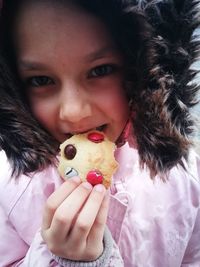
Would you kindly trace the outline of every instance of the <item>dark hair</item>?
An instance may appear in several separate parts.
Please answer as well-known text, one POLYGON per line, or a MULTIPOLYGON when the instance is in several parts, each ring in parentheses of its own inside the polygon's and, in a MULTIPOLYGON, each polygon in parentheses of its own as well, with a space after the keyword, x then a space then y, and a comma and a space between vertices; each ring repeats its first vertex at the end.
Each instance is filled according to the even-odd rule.
MULTIPOLYGON (((125 87, 127 95, 132 104, 131 108, 134 114, 132 120, 140 158, 141 166, 145 164, 149 167, 152 177, 158 173, 164 173, 177 164, 181 164, 184 156, 186 158, 191 144, 190 137, 192 133, 194 123, 189 110, 196 102, 196 94, 199 88, 195 83, 191 83, 197 72, 191 69, 192 63, 196 60, 199 47, 199 41, 195 40, 193 36, 194 30, 199 26, 200 18, 198 9, 199 1, 195 0, 89 0, 73 0, 73 4, 81 5, 84 9, 99 17, 105 24, 116 42, 125 59, 125 87)), ((35 161, 35 156, 43 155, 39 166, 44 166, 51 158, 53 152, 50 148, 53 140, 45 147, 46 137, 47 135, 41 127, 37 126, 37 132, 32 133, 33 129, 33 124, 27 124, 27 116, 23 117, 17 127, 19 141, 21 146, 25 143, 23 125, 27 125, 27 133, 28 139, 32 136, 30 143, 32 150, 31 158, 35 161)), ((13 11, 20 1, 6 0, 3 7, 1 23, 2 27, 1 49, 12 70, 16 67, 12 64, 13 56, 9 51, 12 47, 10 29, 14 16, 13 11)), ((23 165, 26 164, 26 171, 38 169, 37 163, 33 164, 20 154, 17 147, 19 143, 15 143, 14 140, 6 140, 7 125, 0 125, 1 145, 9 157, 14 167, 19 172, 24 171, 23 165)), ((6 108, 2 106, 0 116, 4 119, 2 111, 6 108)), ((65 4, 64 0, 55 0, 54 3, 59 2, 65 4)), ((10 135, 15 133, 12 128, 10 135)), ((14 115, 18 116, 18 109, 14 115)), ((0 91, 4 91, 2 85, 0 91)), ((31 151, 27 150, 26 155, 31 151)), ((8 117, 8 123, 11 118, 8 117)))

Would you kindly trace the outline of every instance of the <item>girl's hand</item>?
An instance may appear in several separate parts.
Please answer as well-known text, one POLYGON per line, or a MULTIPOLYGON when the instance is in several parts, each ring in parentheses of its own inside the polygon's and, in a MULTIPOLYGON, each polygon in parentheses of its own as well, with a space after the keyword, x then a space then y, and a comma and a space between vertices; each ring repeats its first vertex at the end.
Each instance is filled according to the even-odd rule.
POLYGON ((75 177, 66 181, 48 198, 44 212, 42 228, 42 236, 50 251, 57 256, 71 260, 90 261, 97 259, 103 253, 103 238, 108 209, 108 196, 105 187, 102 185, 93 186, 86 182, 81 183, 79 177, 75 177))

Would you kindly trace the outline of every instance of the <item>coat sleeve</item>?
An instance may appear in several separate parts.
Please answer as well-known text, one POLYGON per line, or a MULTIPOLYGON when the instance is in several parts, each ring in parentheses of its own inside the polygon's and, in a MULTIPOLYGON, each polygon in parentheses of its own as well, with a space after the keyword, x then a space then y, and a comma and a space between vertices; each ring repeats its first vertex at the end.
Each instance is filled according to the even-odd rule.
MULTIPOLYGON (((52 255, 48 249, 41 236, 40 228, 36 233, 33 239, 29 245, 20 235, 21 230, 16 228, 5 215, 5 214, 2 208, 0 208, 0 231, 1 235, 0 244, 0 267, 39 267, 43 266, 44 267, 72 266, 77 267, 83 266, 83 264, 79 262, 74 262, 59 258, 52 255)), ((88 266, 102 267, 116 267, 114 266, 122 267, 124 266, 123 261, 120 255, 119 250, 117 246, 113 240, 111 234, 107 230, 106 239, 106 246, 101 260, 97 260, 93 262, 86 262, 84 266, 88 266)))
POLYGON ((30 246, 27 245, 17 232, 9 222, 3 222, 1 216, 0 222, 1 226, 4 225, 1 229, 0 252, 0 266, 3 267, 42 267, 40 266, 47 267, 58 267, 59 265, 53 260, 51 255, 43 241, 40 234, 40 231, 37 232, 30 246))
POLYGON ((59 266, 52 258, 52 257, 46 246, 42 240, 40 233, 43 206, 48 196, 55 190, 56 184, 55 173, 51 167, 46 170, 35 174, 33 178, 23 175, 22 175, 16 179, 11 177, 11 169, 5 154, 1 150, 0 155, 1 168, 0 171, 0 267, 14 267, 18 266, 23 267, 48 267, 59 266))
POLYGON ((113 239, 111 234, 108 228, 106 227, 104 235, 104 250, 102 254, 97 260, 88 262, 84 261, 84 262, 77 261, 73 261, 55 256, 56 255, 53 255, 54 259, 63 267, 89 267, 87 266, 94 267, 124 267, 124 263, 121 256, 118 248, 114 240, 113 239))
MULTIPOLYGON (((20 176, 18 180, 10 179, 9 169, 9 165, 5 158, 5 156, 0 153, 0 160, 4 168, 0 170, 0 267, 54 267, 63 266, 58 262, 56 262, 53 256, 48 249, 41 236, 40 228, 42 221, 42 216, 43 208, 49 195, 59 186, 62 181, 60 181, 57 173, 54 168, 50 168, 42 172, 35 173, 33 178, 24 175, 20 176)), ((116 266, 123 267, 122 263, 114 265, 112 263, 121 262, 119 251, 115 244, 111 242, 112 244, 108 257, 107 263, 104 267, 116 266)), ((75 262, 75 266, 80 266, 79 262, 75 262)), ((69 261, 65 266, 72 266, 69 261)), ((100 266, 96 260, 96 266, 100 266)), ((109 239, 112 241, 111 234, 109 239)))

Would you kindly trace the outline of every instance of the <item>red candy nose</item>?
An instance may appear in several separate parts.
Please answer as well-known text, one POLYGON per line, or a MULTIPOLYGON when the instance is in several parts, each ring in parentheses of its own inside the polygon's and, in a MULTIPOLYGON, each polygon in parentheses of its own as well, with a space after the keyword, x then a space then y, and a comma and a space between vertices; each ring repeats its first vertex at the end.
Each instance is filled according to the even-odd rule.
POLYGON ((99 143, 103 141, 104 141, 104 135, 98 132, 93 132, 88 134, 88 139, 93 142, 95 143, 99 143))
POLYGON ((93 186, 98 184, 102 184, 103 180, 103 176, 100 171, 94 170, 95 171, 91 171, 88 173, 86 178, 89 183, 93 185, 93 186))

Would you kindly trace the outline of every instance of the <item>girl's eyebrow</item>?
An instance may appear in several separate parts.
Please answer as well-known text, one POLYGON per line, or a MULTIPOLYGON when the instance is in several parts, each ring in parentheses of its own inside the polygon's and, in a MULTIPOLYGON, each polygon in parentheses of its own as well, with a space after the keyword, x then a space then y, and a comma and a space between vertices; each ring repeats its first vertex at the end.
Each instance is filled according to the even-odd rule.
POLYGON ((101 48, 93 52, 91 52, 87 55, 85 56, 85 60, 90 62, 93 61, 103 58, 107 56, 113 56, 117 54, 119 54, 119 53, 116 48, 116 47, 111 46, 108 46, 101 48))
POLYGON ((27 60, 20 60, 18 63, 18 64, 21 69, 29 70, 33 71, 31 70, 44 70, 46 69, 46 65, 41 63, 27 60))
MULTIPOLYGON (((84 60, 87 62, 91 62, 108 56, 114 56, 119 53, 115 47, 107 46, 91 52, 84 56, 84 60)), ((42 63, 38 62, 35 62, 31 60, 19 60, 18 64, 21 69, 30 70, 30 71, 39 70, 44 70, 46 69, 46 65, 42 63)))

